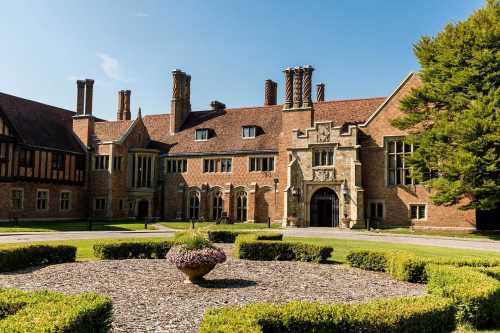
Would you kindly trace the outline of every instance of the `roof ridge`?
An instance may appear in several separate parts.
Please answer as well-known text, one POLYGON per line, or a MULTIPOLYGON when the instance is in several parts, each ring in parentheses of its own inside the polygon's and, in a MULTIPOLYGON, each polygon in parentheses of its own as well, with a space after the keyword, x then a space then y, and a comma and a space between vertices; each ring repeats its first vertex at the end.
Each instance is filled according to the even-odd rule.
POLYGON ((62 111, 71 113, 72 114, 76 114, 76 112, 57 106, 52 105, 29 99, 17 96, 17 95, 8 94, 3 92, 0 92, 0 94, 11 97, 28 102, 33 103, 52 108, 58 109, 58 111, 62 111))

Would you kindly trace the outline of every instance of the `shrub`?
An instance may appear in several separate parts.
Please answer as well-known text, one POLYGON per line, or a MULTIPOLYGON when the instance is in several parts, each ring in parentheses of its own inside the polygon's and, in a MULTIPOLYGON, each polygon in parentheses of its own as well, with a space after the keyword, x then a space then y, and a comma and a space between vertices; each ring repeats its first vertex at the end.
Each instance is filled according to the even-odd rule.
POLYGON ((426 268, 428 279, 428 283, 427 287, 429 292, 436 295, 452 299, 457 308, 457 319, 460 323, 469 324, 477 328, 487 327, 500 324, 500 282, 475 269, 467 267, 456 267, 432 264, 428 264, 426 268))
POLYGON ((498 280, 500 280, 500 266, 495 267, 483 268, 482 268, 478 270, 485 274, 489 276, 498 280))
POLYGON ((376 333, 386 332, 393 333, 405 332, 410 333, 431 333, 450 332, 455 329, 455 309, 449 300, 431 296, 372 301, 366 304, 334 304, 330 305, 306 302, 294 302, 283 305, 261 304, 255 304, 244 306, 233 306, 207 310, 198 333, 227 333, 231 332, 252 333, 264 332, 283 333, 315 332, 376 333))
POLYGON ((257 240, 258 236, 257 234, 251 234, 249 235, 241 235, 237 237, 235 244, 235 254, 239 259, 258 260, 262 260, 266 261, 273 260, 290 261, 325 262, 330 256, 333 249, 329 247, 299 242, 257 240))
POLYGON ((94 255, 100 259, 105 260, 135 259, 163 259, 172 246, 173 241, 164 241, 160 242, 119 242, 104 244, 95 244, 93 247, 94 255))
POLYGON ((183 245, 176 245, 169 251, 166 258, 169 262, 177 267, 193 267, 191 268, 197 267, 200 265, 214 265, 220 263, 222 263, 226 260, 226 256, 223 250, 219 248, 209 247, 198 249, 189 249, 183 245))
POLYGON ((0 272, 12 271, 29 267, 34 266, 71 262, 75 261, 77 248, 73 246, 60 245, 56 246, 38 245, 31 245, 33 246, 28 246, 4 249, 0 250, 0 272))
POLYGON ((386 271, 387 263, 386 254, 381 252, 361 251, 351 251, 346 257, 351 267, 362 268, 360 269, 375 271, 379 271, 383 272, 386 271))
MULTIPOLYGON (((208 230, 208 238, 211 242, 218 243, 234 243, 236 239, 239 235, 247 235, 251 233, 247 231, 240 231, 218 230, 208 230)), ((253 234, 258 236, 255 238, 258 240, 278 240, 278 241, 283 239, 283 234, 271 232, 260 232, 258 233, 253 234)))
POLYGON ((426 281, 427 277, 425 269, 427 262, 423 259, 413 254, 404 252, 395 252, 387 255, 387 272, 397 279, 403 281, 414 282, 414 283, 418 282, 421 283, 426 281))
POLYGON ((93 293, 86 293, 74 296, 69 296, 58 293, 46 291, 28 292, 12 289, 0 289, 0 332, 38 333, 45 332, 73 333, 94 332, 108 332, 110 328, 112 304, 110 299, 93 293))

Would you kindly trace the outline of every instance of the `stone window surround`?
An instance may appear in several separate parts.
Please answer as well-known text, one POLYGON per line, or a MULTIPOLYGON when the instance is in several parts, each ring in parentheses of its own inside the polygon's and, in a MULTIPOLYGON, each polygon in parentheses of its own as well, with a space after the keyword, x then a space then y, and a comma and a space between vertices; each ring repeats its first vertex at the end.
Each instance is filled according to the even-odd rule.
POLYGON ((107 208, 107 201, 106 197, 95 197, 94 199, 94 203, 93 207, 95 211, 105 211, 107 208), (99 208, 97 206, 97 204, 98 200, 103 200, 104 206, 105 207, 99 208))
POLYGON ((11 208, 15 210, 23 210, 24 208, 24 188, 20 188, 16 187, 15 188, 11 188, 11 198, 10 203, 11 201, 11 208), (19 191, 21 194, 21 205, 19 208, 15 208, 13 204, 13 199, 14 199, 13 195, 14 191, 19 191))
POLYGON ((207 128, 197 128, 199 129, 195 129, 195 141, 208 141, 208 140, 210 136, 210 130, 207 128), (201 133, 201 138, 198 138, 198 134, 201 133))
POLYGON ((410 184, 397 184, 391 185, 389 182, 389 150, 388 152, 390 142, 398 141, 402 141, 407 137, 400 135, 387 135, 383 136, 383 147, 382 147, 384 151, 384 181, 385 187, 389 187, 389 188, 393 187, 402 186, 416 186, 420 184, 416 184, 414 179, 412 177, 412 183, 410 184))
MULTIPOLYGON (((336 147, 326 146, 310 145, 312 148, 311 152, 312 156, 311 160, 313 169, 319 169, 324 168, 329 169, 334 167, 336 163, 335 164, 336 154, 336 147), (321 159, 320 164, 316 164, 316 153, 326 153, 326 164, 321 164, 321 159), (329 153, 333 154, 332 155, 331 157, 332 159, 331 164, 327 164, 329 163, 329 153)), ((320 160, 321 158, 321 154, 320 156, 320 160)))
POLYGON ((188 173, 189 171, 189 166, 188 159, 186 158, 173 158, 167 157, 169 158, 164 158, 164 167, 165 171, 163 171, 167 174, 177 174, 188 173), (168 165, 169 161, 173 161, 175 160, 176 161, 175 165, 176 165, 176 169, 178 169, 177 163, 179 163, 177 161, 184 161, 184 167, 180 169, 185 169, 185 171, 178 172, 176 171, 174 172, 170 171, 169 173, 168 169, 168 165))
POLYGON ((276 170, 276 156, 274 155, 251 155, 249 156, 248 157, 248 172, 275 172, 276 170), (272 166, 273 164, 272 170, 251 170, 251 160, 252 158, 259 159, 267 159, 271 158, 273 159, 272 166))
POLYGON ((49 210, 50 198, 50 193, 49 189, 45 189, 41 188, 36 190, 36 199, 35 197, 36 203, 35 201, 36 205, 35 206, 36 210, 41 211, 47 211, 49 210), (47 193, 46 199, 46 208, 37 208, 39 207, 38 203, 39 197, 39 193, 41 193, 42 192, 47 193))
MULTIPOLYGON (((372 218, 371 213, 371 204, 382 204, 382 215, 381 219, 384 220, 386 217, 386 207, 385 200, 377 199, 369 199, 368 198, 366 208, 367 206, 366 213, 366 217, 371 219, 372 218)), ((379 217, 374 217, 377 218, 379 217)))
POLYGON ((198 203, 196 207, 195 207, 198 211, 198 220, 201 216, 201 192, 202 191, 197 188, 191 188, 187 193, 187 197, 186 210, 186 215, 188 219, 191 219, 191 211, 193 207, 191 207, 191 200, 192 196, 197 196, 198 198, 198 203))
POLYGON ((408 218, 413 222, 419 222, 426 221, 428 218, 428 204, 424 202, 411 202, 409 203, 408 204, 408 218), (412 206, 417 206, 417 214, 419 217, 419 207, 424 205, 425 215, 422 219, 422 217, 412 218, 411 214, 411 210, 412 206))
POLYGON ((257 126, 253 125, 249 125, 247 126, 242 126, 241 133, 242 140, 243 139, 255 139, 257 135, 257 126), (245 135, 245 132, 248 131, 248 135, 245 135), (252 134, 253 131, 253 136, 252 134))
POLYGON ((62 211, 71 211, 72 209, 72 192, 68 190, 61 190, 59 196, 59 210, 62 211), (63 193, 67 193, 69 194, 68 199, 68 207, 67 209, 63 209, 61 206, 63 198, 62 199, 62 195, 63 193))
POLYGON ((224 198, 223 189, 218 187, 217 187, 210 189, 210 194, 209 198, 210 202, 210 218, 214 220, 215 210, 217 208, 221 210, 221 217, 224 212, 224 198), (214 203, 216 198, 219 198, 221 204, 220 207, 215 207, 214 203))
POLYGON ((233 161, 232 157, 224 158, 226 157, 222 158, 203 158, 202 161, 202 173, 207 174, 223 173, 224 174, 231 174, 233 169, 233 161), (222 171, 222 161, 227 161, 225 160, 229 160, 230 166, 231 171, 222 171), (207 163, 207 161, 214 161, 214 171, 209 171, 210 169, 210 165, 208 169, 205 169, 205 163, 207 163))

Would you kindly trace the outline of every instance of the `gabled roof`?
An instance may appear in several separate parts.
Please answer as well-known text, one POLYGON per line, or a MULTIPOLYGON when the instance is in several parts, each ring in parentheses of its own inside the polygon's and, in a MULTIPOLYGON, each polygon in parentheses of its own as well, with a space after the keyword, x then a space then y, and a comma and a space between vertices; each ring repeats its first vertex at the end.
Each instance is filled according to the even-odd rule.
POLYGON ((127 132, 134 122, 133 120, 122 120, 118 121, 113 121, 95 122, 94 133, 96 139, 102 142, 111 141, 116 141, 121 139, 127 132))
POLYGON ((14 96, 3 93, 0 93, 0 109, 8 119, 22 143, 30 146, 61 150, 79 153, 83 152, 81 145, 73 134, 72 129, 72 118, 75 114, 74 112, 60 108, 14 96))
MULTIPOLYGON (((150 147, 157 149, 172 155, 247 152, 272 152, 278 150, 279 136, 281 129, 282 105, 255 107, 227 109, 222 111, 205 111, 191 112, 179 132, 174 135, 170 135, 170 114, 144 116, 143 119, 152 140, 150 147), (260 128, 260 132, 255 139, 244 139, 241 135, 241 127, 247 125, 254 125, 260 128), (195 132, 196 128, 210 128, 213 132, 213 136, 206 141, 195 141, 195 132)), ((315 121, 323 121, 332 120, 337 127, 346 124, 356 124, 365 122, 386 98, 377 97, 375 98, 333 101, 314 103, 314 112, 315 121)))

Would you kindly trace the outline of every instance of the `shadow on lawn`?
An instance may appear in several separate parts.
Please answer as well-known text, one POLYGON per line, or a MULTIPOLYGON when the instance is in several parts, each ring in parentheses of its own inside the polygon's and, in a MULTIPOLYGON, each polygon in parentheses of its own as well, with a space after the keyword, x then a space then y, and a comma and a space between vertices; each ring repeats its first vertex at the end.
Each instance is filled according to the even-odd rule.
POLYGON ((221 289, 244 288, 257 285, 256 281, 241 279, 209 279, 211 280, 206 280, 199 283, 197 285, 203 288, 208 288, 206 289, 214 288, 221 289))

